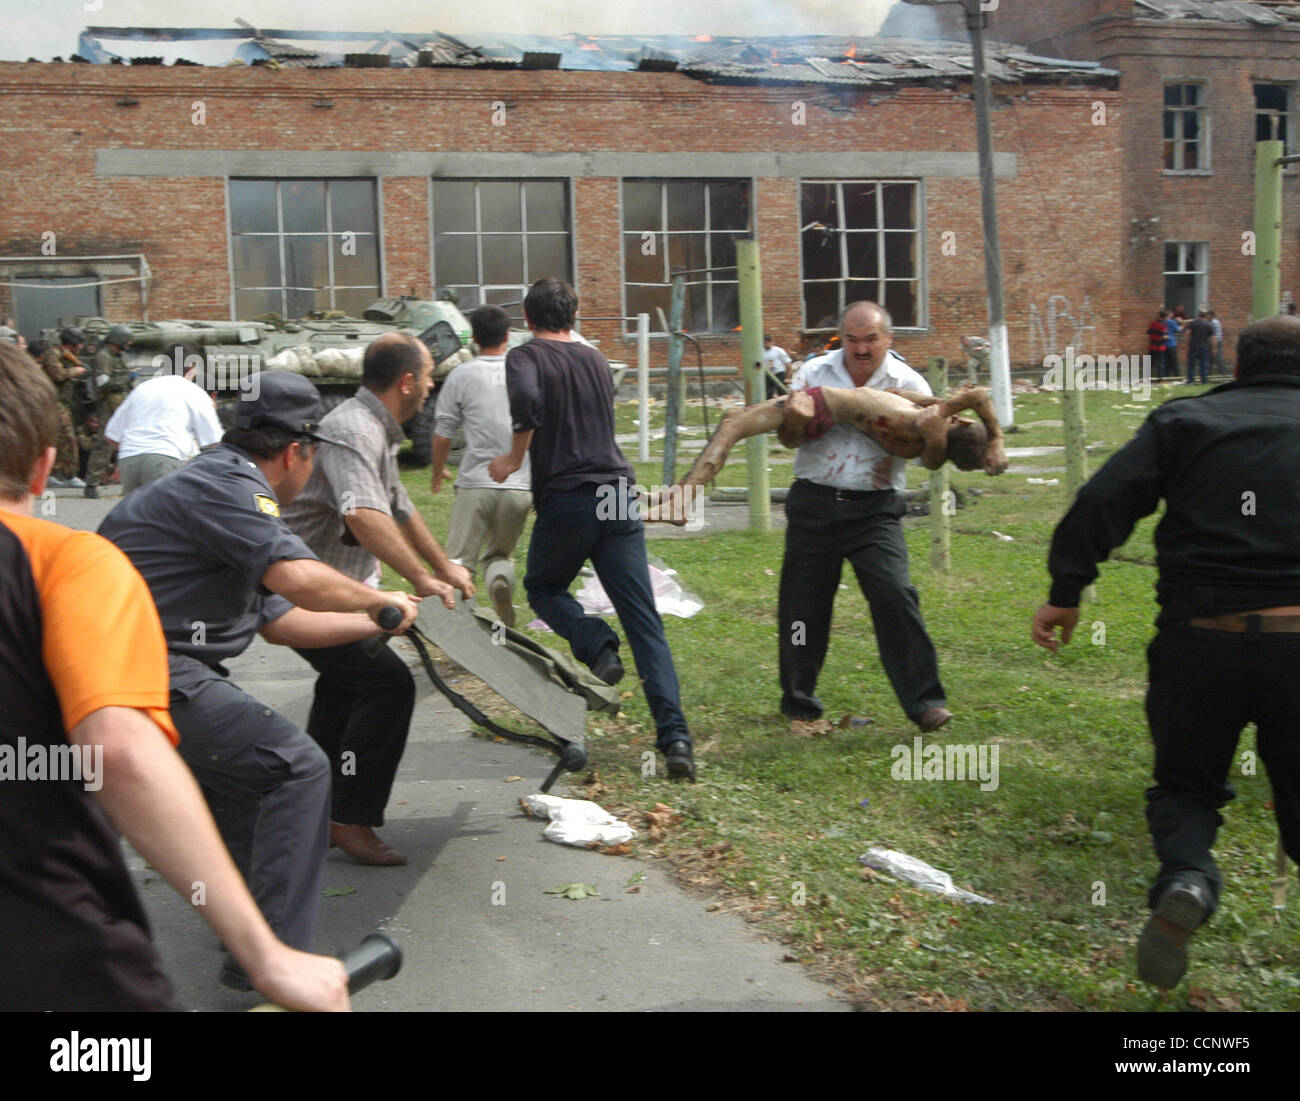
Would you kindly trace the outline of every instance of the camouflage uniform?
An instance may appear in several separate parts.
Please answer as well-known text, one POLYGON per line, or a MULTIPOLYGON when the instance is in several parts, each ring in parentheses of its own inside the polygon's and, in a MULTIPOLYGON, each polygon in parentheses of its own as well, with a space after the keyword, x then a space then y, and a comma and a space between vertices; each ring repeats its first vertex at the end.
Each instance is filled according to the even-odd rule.
POLYGON ((60 420, 58 436, 56 440, 57 453, 54 472, 59 478, 68 479, 78 476, 80 455, 73 425, 72 408, 75 397, 75 385, 70 368, 81 364, 74 354, 60 347, 55 347, 45 351, 40 363, 57 390, 60 406, 60 420))
POLYGON ((125 399, 130 388, 129 370, 123 352, 114 345, 105 343, 95 355, 91 372, 92 390, 96 400, 95 412, 100 426, 94 435, 85 478, 87 486, 101 486, 107 481, 112 468, 112 447, 105 438, 104 430, 112 414, 125 399), (97 380, 106 375, 109 380, 101 384, 97 380))

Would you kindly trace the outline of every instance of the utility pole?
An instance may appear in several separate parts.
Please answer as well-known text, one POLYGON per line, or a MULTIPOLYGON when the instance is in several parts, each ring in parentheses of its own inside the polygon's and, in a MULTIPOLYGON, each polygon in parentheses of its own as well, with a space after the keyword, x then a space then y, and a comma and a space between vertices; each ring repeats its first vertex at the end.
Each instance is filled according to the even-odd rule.
POLYGON ((991 101, 985 59, 983 30, 987 22, 987 11, 982 0, 906 0, 907 3, 928 6, 950 3, 962 3, 972 43, 972 76, 976 113, 985 261, 989 314, 990 370, 994 408, 1000 424, 1005 428, 1013 424, 1014 414, 1011 396, 1009 352, 996 205, 991 126, 991 101))
MULTIPOLYGON (((762 350, 763 321, 760 252, 757 239, 741 238, 736 241, 736 259, 738 271, 738 296, 740 309, 743 373, 746 404, 762 401, 765 390, 762 350)), ((750 530, 769 531, 771 510, 768 470, 768 433, 761 433, 747 440, 747 475, 750 530)))

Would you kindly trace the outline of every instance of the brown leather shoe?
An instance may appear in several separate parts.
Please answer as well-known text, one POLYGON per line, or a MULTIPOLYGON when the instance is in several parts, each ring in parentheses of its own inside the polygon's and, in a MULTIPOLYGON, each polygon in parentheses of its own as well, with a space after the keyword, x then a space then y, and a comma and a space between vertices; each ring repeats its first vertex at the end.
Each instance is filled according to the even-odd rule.
POLYGON ((361 864, 384 866, 395 866, 407 863, 408 856, 388 847, 370 826, 330 822, 330 847, 337 847, 361 864))
POLYGON ((930 733, 940 728, 953 718, 953 714, 947 709, 943 707, 932 707, 924 712, 917 721, 922 733, 930 733))

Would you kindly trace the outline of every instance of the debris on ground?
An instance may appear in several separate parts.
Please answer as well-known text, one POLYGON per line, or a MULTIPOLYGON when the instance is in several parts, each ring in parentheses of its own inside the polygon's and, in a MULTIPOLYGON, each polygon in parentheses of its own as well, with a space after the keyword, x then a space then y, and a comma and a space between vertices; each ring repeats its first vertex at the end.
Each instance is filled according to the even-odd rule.
POLYGON ((993 900, 956 887, 950 874, 937 869, 919 859, 895 850, 872 848, 858 858, 860 862, 870 868, 886 872, 925 891, 950 897, 964 902, 995 905, 993 900))
POLYGON ((591 801, 570 799, 536 793, 517 800, 528 816, 550 819, 550 823, 543 831, 544 838, 560 843, 583 847, 595 845, 620 846, 637 835, 634 829, 591 801))

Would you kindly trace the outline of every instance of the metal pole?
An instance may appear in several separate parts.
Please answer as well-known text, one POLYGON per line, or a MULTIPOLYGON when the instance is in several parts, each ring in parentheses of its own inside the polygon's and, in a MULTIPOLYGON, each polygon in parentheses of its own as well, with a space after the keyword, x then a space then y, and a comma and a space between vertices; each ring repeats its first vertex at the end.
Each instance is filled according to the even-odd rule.
POLYGON ((637 315, 637 345, 638 365, 637 386, 639 419, 638 432, 638 462, 646 462, 650 460, 649 446, 649 314, 644 312, 637 315))
POLYGON ((1282 169, 1276 162, 1283 157, 1284 147, 1281 141, 1256 142, 1256 179, 1254 223, 1255 245, 1253 312, 1254 321, 1279 313, 1280 307, 1280 270, 1282 203, 1282 169))
POLYGON ((987 16, 980 8, 979 0, 965 0, 967 24, 971 34, 973 57, 973 70, 980 172, 986 277, 989 298, 990 373, 994 408, 1000 424, 1004 427, 1012 425, 1014 418, 1010 382, 1009 345, 1007 332, 996 204, 991 125, 991 105, 988 78, 985 65, 983 29, 987 16))
MULTIPOLYGON (((952 507, 949 486, 949 477, 946 464, 938 470, 930 472, 930 561, 932 572, 947 575, 951 569, 950 531, 952 507)), ((930 359, 928 374, 930 386, 935 396, 942 398, 947 396, 947 360, 941 356, 930 359)))
POLYGON ((676 333, 682 328, 684 309, 685 285, 684 276, 674 276, 671 291, 668 332, 669 336, 663 470, 663 484, 667 486, 675 483, 677 432, 681 391, 680 380, 680 369, 683 341, 676 333))
MULTIPOLYGON (((763 400, 765 389, 762 350, 762 291, 759 244, 756 239, 738 239, 736 243, 738 276, 738 295, 742 335, 742 358, 746 405, 763 400)), ((767 468, 768 458, 768 438, 765 432, 747 440, 747 471, 750 529, 760 531, 769 530, 771 509, 767 468)))

